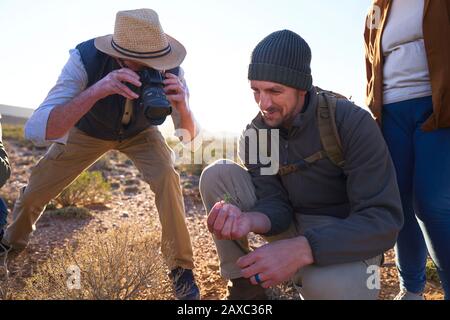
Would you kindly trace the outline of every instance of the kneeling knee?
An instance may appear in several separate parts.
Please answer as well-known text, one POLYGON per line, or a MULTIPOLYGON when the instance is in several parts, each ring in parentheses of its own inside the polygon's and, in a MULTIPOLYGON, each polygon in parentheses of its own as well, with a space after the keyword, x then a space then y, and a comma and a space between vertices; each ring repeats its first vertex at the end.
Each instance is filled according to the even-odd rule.
POLYGON ((222 159, 216 161, 205 168, 202 172, 200 178, 199 185, 200 193, 205 193, 216 187, 219 183, 219 181, 223 181, 226 177, 234 176, 233 175, 241 173, 244 169, 236 163, 231 160, 226 159, 222 159))

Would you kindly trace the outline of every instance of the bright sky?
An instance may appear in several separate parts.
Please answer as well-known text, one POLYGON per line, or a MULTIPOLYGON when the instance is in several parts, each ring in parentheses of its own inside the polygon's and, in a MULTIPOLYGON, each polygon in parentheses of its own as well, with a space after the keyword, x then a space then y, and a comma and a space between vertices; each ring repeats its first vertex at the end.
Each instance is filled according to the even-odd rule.
POLYGON ((247 78, 247 70, 251 52, 258 42, 271 32, 283 29, 289 29, 301 35, 312 48, 312 71, 315 85, 351 96, 358 105, 363 106, 365 81, 363 34, 366 12, 372 0, 275 0, 169 0, 142 1, 138 0, 83 0, 73 1, 47 0, 0 0, 0 104, 37 108, 55 82, 69 55, 68 51, 80 42, 113 32, 116 11, 149 7, 158 12, 164 31, 184 43, 188 53, 183 65, 191 95, 190 105, 202 127, 212 132, 225 131, 237 133, 256 115, 258 108, 254 101, 247 78))

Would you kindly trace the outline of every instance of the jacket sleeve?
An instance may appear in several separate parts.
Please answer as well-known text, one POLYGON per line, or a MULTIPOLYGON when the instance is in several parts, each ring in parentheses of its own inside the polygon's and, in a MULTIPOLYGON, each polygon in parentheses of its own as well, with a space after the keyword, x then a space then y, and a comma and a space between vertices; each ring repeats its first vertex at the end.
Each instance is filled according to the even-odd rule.
MULTIPOLYGON (((4 148, 2 141, 0 139, 0 188, 4 185, 9 178, 11 173, 11 169, 7 154, 4 148)), ((1 131, 1 126, 0 129, 1 131)))
POLYGON ((351 104, 340 108, 338 103, 338 112, 344 110, 340 118, 336 113, 338 128, 343 144, 345 161, 344 172, 347 178, 347 192, 351 209, 350 216, 333 224, 308 230, 304 233, 309 242, 313 252, 315 263, 319 265, 327 265, 360 261, 374 257, 381 254, 394 246, 399 231, 403 224, 403 216, 399 191, 397 186, 395 170, 382 134, 376 123, 368 112, 351 104))
MULTIPOLYGON (((249 148, 249 143, 253 143, 250 138, 248 141, 243 134, 240 139, 239 143, 240 157, 251 176, 254 186, 257 200, 254 206, 250 211, 253 212, 258 212, 267 216, 271 222, 271 229, 263 236, 274 236, 284 232, 288 229, 293 221, 293 209, 288 198, 288 193, 282 185, 278 175, 267 175, 261 174, 261 170, 264 166, 259 163, 250 163, 248 155, 248 152, 254 148, 249 148)), ((246 132, 253 129, 248 127, 246 132)))

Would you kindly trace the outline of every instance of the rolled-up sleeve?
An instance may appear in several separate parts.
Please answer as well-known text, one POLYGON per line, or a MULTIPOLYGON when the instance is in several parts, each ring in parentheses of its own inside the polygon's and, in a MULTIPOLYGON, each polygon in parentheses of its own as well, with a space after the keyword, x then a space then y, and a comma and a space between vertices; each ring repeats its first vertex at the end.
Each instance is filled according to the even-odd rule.
POLYGON ((79 94, 86 88, 88 81, 87 73, 82 62, 80 54, 77 49, 72 49, 70 52, 70 56, 68 61, 64 67, 54 87, 52 88, 43 102, 34 112, 25 125, 25 135, 26 139, 30 140, 36 145, 41 146, 45 146, 53 142, 65 144, 67 141, 68 134, 56 140, 47 140, 46 138, 47 124, 51 111, 56 107, 67 103, 79 94))
MULTIPOLYGON (((196 146, 200 144, 202 139, 201 136, 201 127, 191 109, 191 114, 193 118, 195 125, 195 136, 190 138, 187 142, 184 138, 185 130, 181 126, 181 118, 180 114, 177 109, 173 108, 171 116, 173 124, 175 129, 174 136, 180 139, 181 143, 182 143, 183 147, 191 149, 194 145, 196 146)), ((190 95, 186 80, 185 81, 184 70, 180 67, 179 75, 178 75, 185 88, 188 99, 190 95)))

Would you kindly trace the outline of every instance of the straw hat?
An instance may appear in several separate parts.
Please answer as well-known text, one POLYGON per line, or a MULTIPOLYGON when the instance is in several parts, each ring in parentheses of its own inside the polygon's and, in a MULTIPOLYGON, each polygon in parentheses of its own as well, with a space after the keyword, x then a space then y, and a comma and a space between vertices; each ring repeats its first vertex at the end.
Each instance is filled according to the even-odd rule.
POLYGON ((97 49, 111 56, 124 59, 136 61, 158 70, 166 70, 174 68, 180 65, 186 56, 186 51, 183 45, 175 39, 164 33, 157 14, 154 10, 148 9, 136 9, 138 10, 119 11, 116 16, 115 26, 113 35, 102 36, 95 39, 95 45, 97 49))

